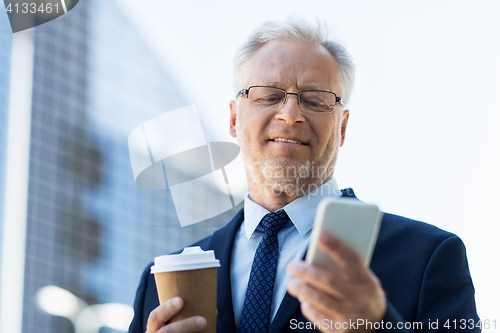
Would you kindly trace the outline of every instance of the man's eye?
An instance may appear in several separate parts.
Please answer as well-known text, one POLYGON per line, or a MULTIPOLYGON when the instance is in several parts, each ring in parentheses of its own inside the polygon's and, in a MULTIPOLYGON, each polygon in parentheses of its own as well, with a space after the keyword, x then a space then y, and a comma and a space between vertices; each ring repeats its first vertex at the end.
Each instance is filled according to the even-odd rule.
POLYGON ((278 103, 280 102, 282 98, 278 96, 269 95, 267 96, 263 96, 256 99, 255 101, 259 103, 271 104, 278 103))
POLYGON ((316 100, 304 100, 306 101, 301 101, 305 104, 312 107, 325 107, 328 105, 325 102, 316 100))
POLYGON ((316 107, 321 105, 317 102, 315 101, 305 101, 305 105, 306 104, 310 106, 314 106, 316 107))

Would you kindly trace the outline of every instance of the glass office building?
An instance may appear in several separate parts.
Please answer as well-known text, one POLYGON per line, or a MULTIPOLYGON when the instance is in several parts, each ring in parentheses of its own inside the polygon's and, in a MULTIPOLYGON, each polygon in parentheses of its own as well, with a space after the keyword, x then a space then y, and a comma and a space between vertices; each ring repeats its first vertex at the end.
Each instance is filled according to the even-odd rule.
MULTIPOLYGON (((6 147, 7 121, 8 91, 10 72, 10 67, 6 64, 10 64, 11 42, 11 35, 8 33, 0 33, 0 63, 3 66, 0 66, 0 189, 4 188, 5 162, 6 147)), ((0 20, 0 32, 9 32, 10 28, 8 20, 0 20)), ((3 222, 0 219, 0 240, 2 236, 3 222)), ((3 202, 4 194, 3 190, 0 193, 0 203, 3 202)), ((3 216, 3 205, 0 204, 0 216, 3 216)))
MULTIPOLYGON (((181 228, 168 190, 145 190, 134 184, 127 144, 128 134, 135 128, 153 117, 188 104, 189 96, 183 96, 176 87, 175 80, 159 63, 114 1, 82 1, 66 15, 32 30, 34 47, 27 224, 22 332, 52 333, 75 332, 74 323, 68 318, 48 314, 40 308, 36 293, 45 286, 54 285, 70 292, 89 305, 115 303, 132 305, 141 272, 154 256, 174 251, 212 232, 228 221, 235 211, 231 211, 207 221, 181 228)), ((7 114, 11 34, 2 33, 0 37, 0 145, 0 185, 4 196, 5 118, 7 114)), ((1 22, 4 31, 9 29, 5 14, 1 22)), ((110 328, 102 327, 99 332, 117 332, 110 328)))

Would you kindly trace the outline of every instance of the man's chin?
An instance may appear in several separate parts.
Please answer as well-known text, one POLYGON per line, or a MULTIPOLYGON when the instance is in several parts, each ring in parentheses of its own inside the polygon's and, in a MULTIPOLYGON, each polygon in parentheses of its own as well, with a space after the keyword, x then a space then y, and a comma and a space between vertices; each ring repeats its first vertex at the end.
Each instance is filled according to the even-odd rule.
POLYGON ((297 165, 286 164, 288 165, 267 164, 261 168, 262 182, 263 186, 277 195, 285 194, 299 197, 308 193, 323 183, 323 177, 316 177, 313 166, 310 162, 297 165))
POLYGON ((264 178, 278 182, 289 183, 293 183, 300 179, 307 178, 315 178, 314 164, 309 161, 300 161, 287 158, 278 158, 266 162, 260 165, 260 170, 264 178))
POLYGON ((308 193, 324 183, 324 182, 333 171, 333 169, 328 168, 323 161, 316 161, 312 162, 304 158, 281 157, 267 158, 262 155, 243 154, 243 158, 247 168, 251 175, 251 181, 255 182, 256 187, 262 187, 269 191, 277 195, 284 194, 299 197, 308 193))

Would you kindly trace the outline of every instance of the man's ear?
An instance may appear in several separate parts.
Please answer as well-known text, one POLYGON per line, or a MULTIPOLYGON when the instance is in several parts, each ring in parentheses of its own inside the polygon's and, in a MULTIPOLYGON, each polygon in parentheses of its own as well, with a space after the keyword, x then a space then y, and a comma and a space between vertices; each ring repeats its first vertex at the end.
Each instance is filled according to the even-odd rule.
POLYGON ((236 138, 236 102, 233 100, 232 100, 229 105, 230 105, 230 126, 229 133, 232 137, 236 138))
POLYGON ((348 122, 350 112, 346 109, 343 113, 342 115, 341 132, 341 139, 340 146, 343 146, 345 138, 347 124, 348 122))

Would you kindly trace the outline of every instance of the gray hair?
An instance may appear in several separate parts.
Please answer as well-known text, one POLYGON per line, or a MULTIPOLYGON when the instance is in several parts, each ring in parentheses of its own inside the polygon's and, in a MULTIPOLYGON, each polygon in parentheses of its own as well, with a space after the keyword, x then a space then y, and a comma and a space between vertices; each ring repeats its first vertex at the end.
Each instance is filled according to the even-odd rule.
POLYGON ((234 67, 234 74, 235 92, 247 87, 241 87, 241 78, 245 75, 246 65, 252 56, 263 46, 271 41, 278 40, 304 41, 313 44, 319 44, 325 47, 335 59, 339 67, 339 80, 340 92, 344 105, 347 105, 354 83, 355 66, 352 57, 349 53, 342 45, 335 41, 327 40, 328 29, 325 23, 318 20, 316 27, 303 20, 299 20, 294 18, 290 18, 282 22, 270 21, 262 23, 240 47, 236 53, 234 67))

